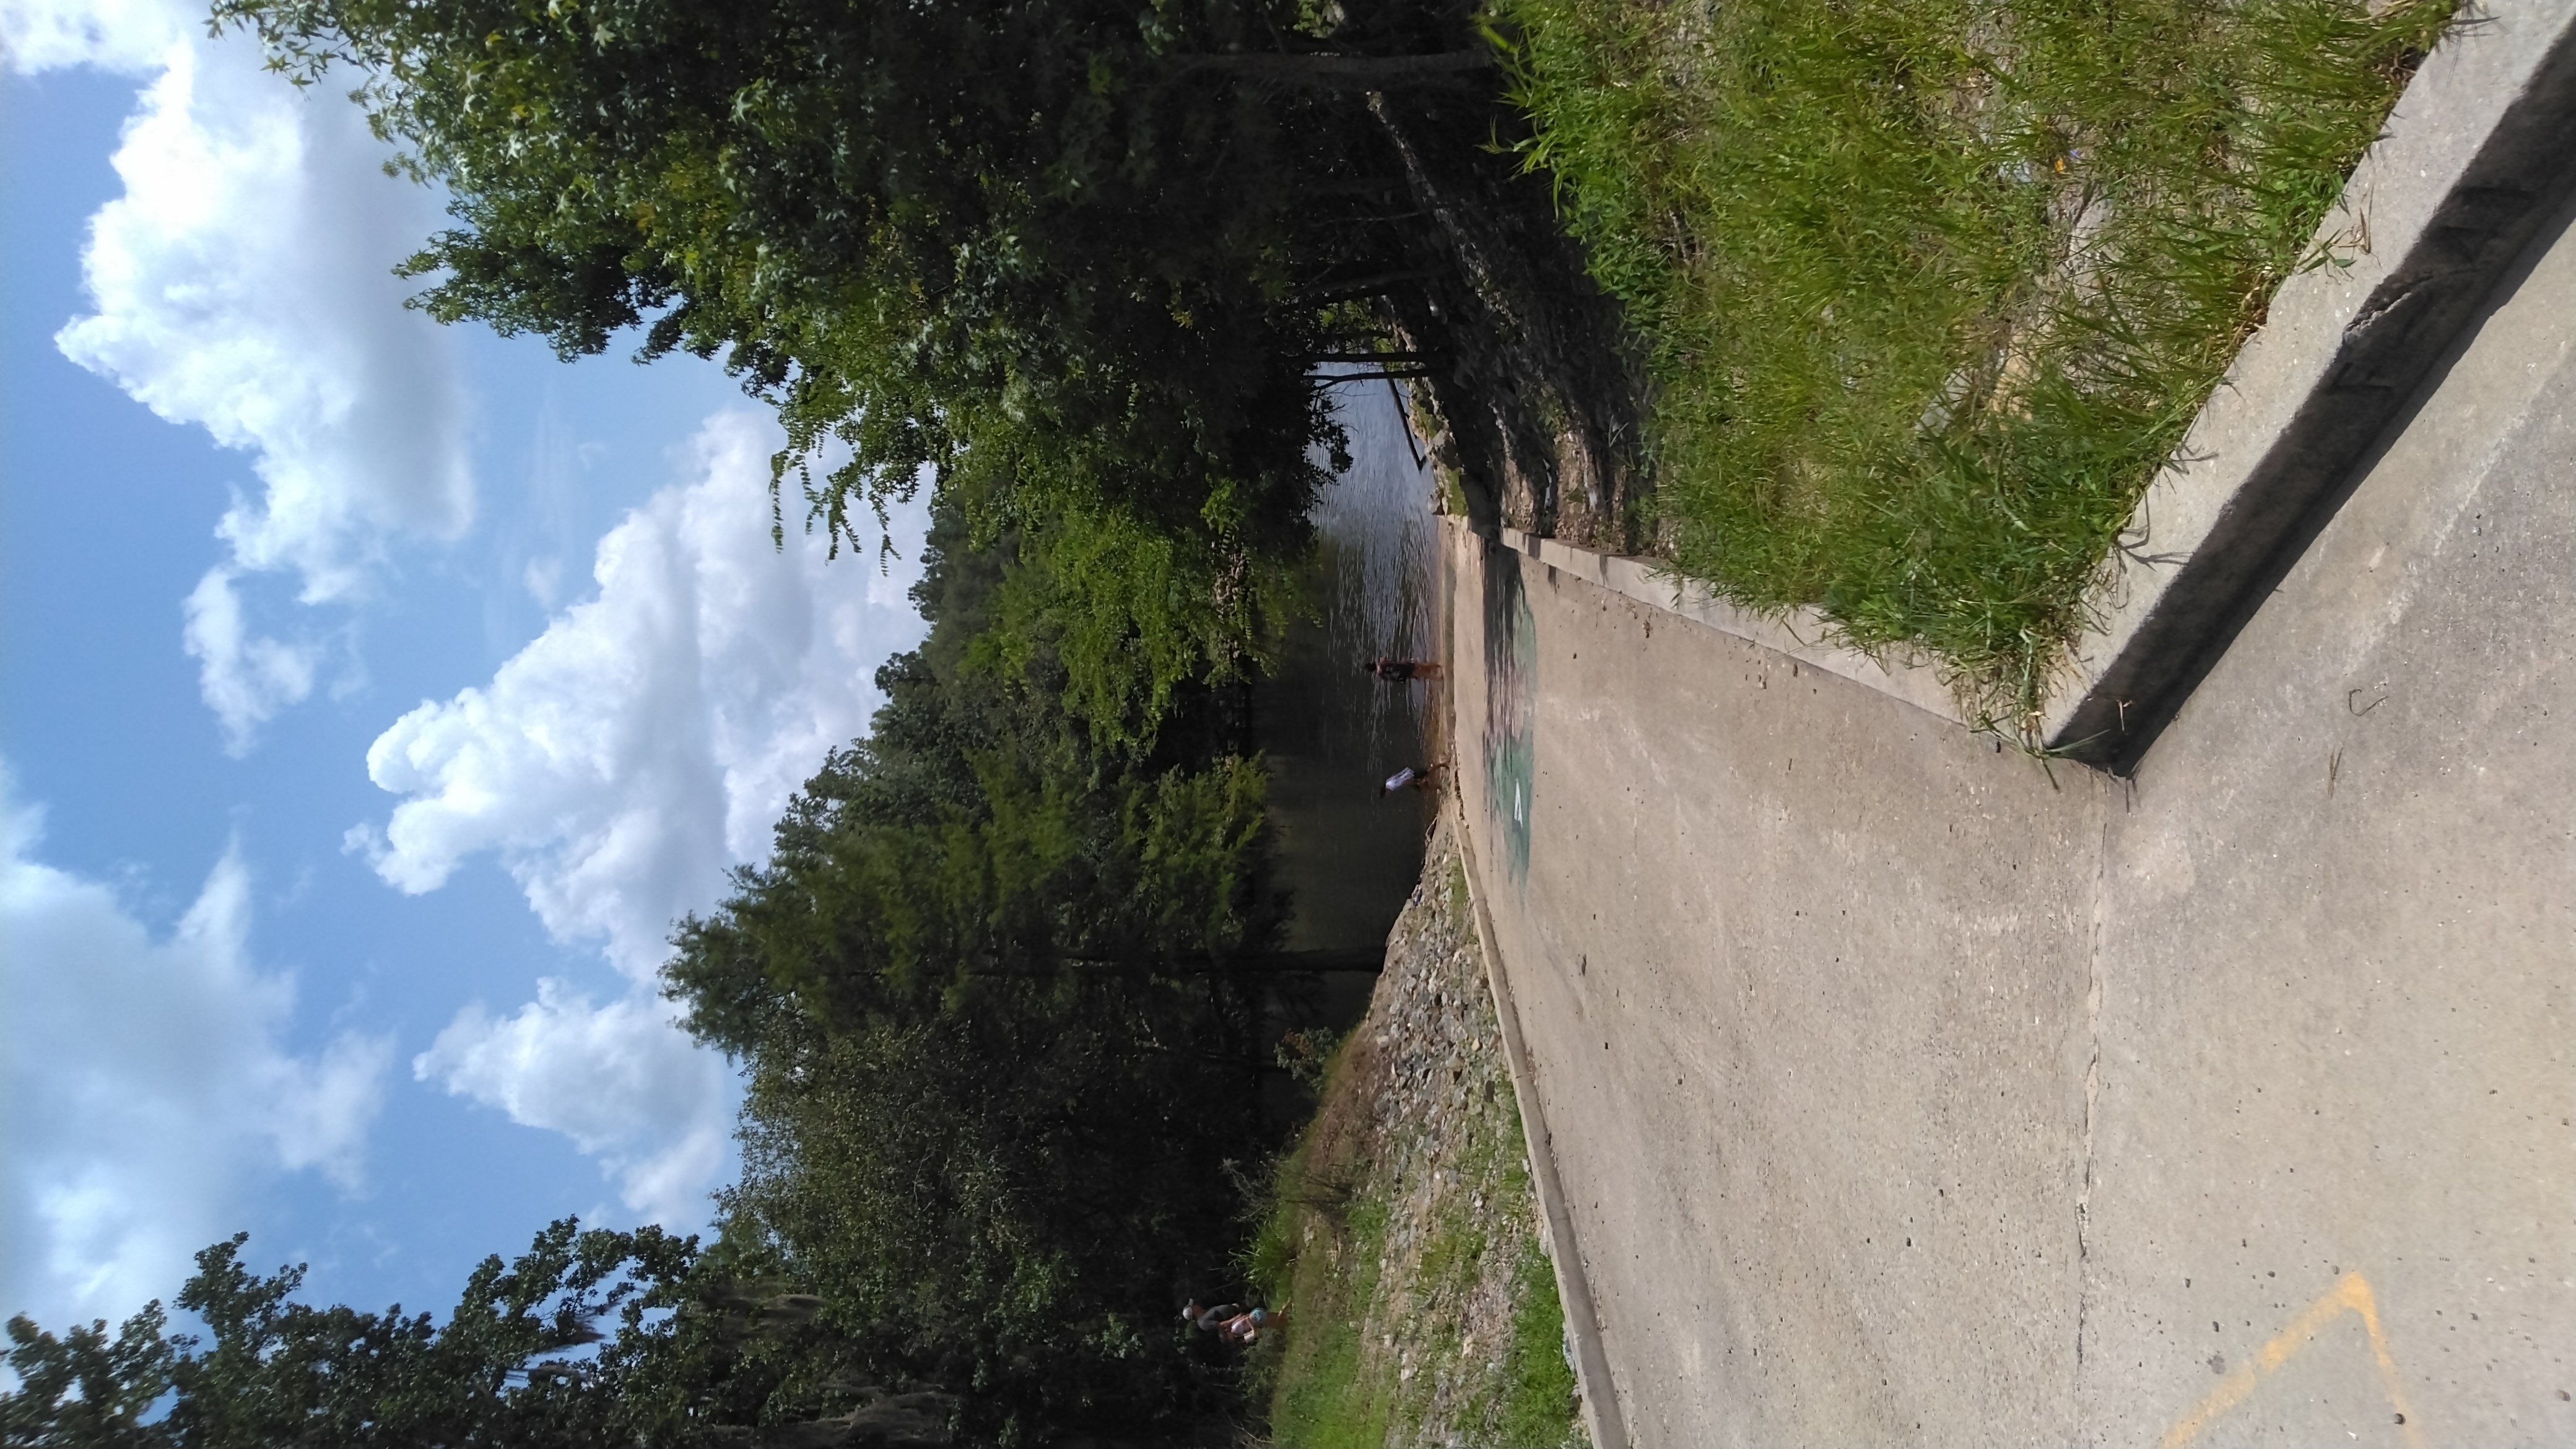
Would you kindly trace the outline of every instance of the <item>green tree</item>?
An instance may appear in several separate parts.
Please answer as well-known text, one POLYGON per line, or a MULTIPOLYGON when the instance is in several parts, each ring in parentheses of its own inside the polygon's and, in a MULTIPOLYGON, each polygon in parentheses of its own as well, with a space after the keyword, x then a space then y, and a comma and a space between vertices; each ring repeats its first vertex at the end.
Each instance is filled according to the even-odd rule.
POLYGON ((1257 1102, 1204 989, 1077 980, 991 983, 967 1009, 880 1018, 829 1030, 799 1013, 781 1012, 750 1052, 741 1180, 722 1200, 728 1240, 777 1264, 776 1277, 812 1286, 834 1342, 849 1345, 846 1374, 958 1386, 961 1428, 972 1442, 1176 1442, 1216 1437, 1239 1406, 1223 1368, 1177 1338, 1172 1311, 1185 1294, 1226 1278, 1241 1207, 1225 1172, 1266 1146, 1257 1102))
POLYGON ((0 1444, 12 1449, 59 1446, 63 1449, 151 1449, 172 1442, 166 1426, 145 1421, 170 1387, 174 1353, 163 1333, 167 1322, 157 1301, 128 1320, 112 1338, 104 1321, 71 1329, 58 1339, 23 1315, 13 1316, 6 1326, 12 1344, 7 1363, 19 1382, 15 1392, 0 1392, 0 1444))
POLYGON ((165 1318, 157 1302, 127 1321, 113 1341, 100 1323, 55 1338, 21 1315, 7 1325, 20 1389, 0 1400, 0 1422, 10 1446, 174 1446, 179 1449, 273 1449, 277 1446, 587 1445, 616 1414, 616 1365, 565 1358, 562 1351, 600 1341, 596 1321, 615 1312, 628 1335, 644 1332, 647 1309, 672 1306, 695 1246, 648 1228, 635 1233, 581 1232, 567 1219, 540 1234, 528 1253, 506 1266, 495 1256, 476 1269, 444 1326, 396 1307, 380 1313, 296 1303, 303 1268, 256 1276, 239 1261, 246 1234, 205 1249, 176 1303, 202 1320, 208 1336, 164 1336, 165 1318))
POLYGON ((1081 974, 1204 980, 1230 964, 1268 961, 1286 904, 1266 891, 1266 768, 1246 755, 1225 696, 1197 687, 1146 744, 1104 746, 1066 704, 1051 630, 1016 631, 1006 622, 1030 573, 1012 537, 974 551, 960 510, 945 500, 937 507, 917 599, 934 626, 922 649, 892 658, 875 679, 887 698, 865 738, 833 754, 788 807, 767 863, 737 872, 735 892, 715 914, 681 923, 668 973, 674 992, 693 1004, 699 1034, 730 1051, 748 1052, 768 1029, 746 1003, 780 1000, 834 1026, 965 1002, 997 982, 1081 974))

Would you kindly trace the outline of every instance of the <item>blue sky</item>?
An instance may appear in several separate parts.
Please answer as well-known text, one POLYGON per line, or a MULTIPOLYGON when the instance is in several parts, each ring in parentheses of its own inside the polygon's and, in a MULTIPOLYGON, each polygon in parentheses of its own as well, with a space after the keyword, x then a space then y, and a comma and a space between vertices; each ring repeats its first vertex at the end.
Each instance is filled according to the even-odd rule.
POLYGON ((873 667, 919 637, 906 568, 769 545, 764 490, 775 428, 714 366, 682 359, 639 369, 618 353, 566 367, 537 343, 428 324, 387 269, 439 219, 435 196, 388 178, 353 106, 266 78, 239 40, 207 41, 190 8, 147 0, 0 0, 0 972, 8 1099, 0 1148, 0 1308, 51 1324, 123 1314, 178 1287, 194 1248, 247 1228, 254 1262, 309 1260, 320 1297, 443 1308, 469 1265, 560 1215, 695 1228, 730 1170, 731 1074, 672 1030, 649 984, 670 919, 718 898, 727 865, 758 857, 787 794, 874 709, 873 667))

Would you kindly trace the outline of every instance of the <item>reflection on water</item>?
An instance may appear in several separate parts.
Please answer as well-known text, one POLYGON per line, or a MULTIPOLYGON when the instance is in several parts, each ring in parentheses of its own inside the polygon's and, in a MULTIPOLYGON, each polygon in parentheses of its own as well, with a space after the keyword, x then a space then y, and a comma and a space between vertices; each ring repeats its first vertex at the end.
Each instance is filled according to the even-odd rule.
POLYGON ((1293 895, 1290 949, 1373 952, 1380 949, 1421 868, 1428 799, 1409 791, 1381 799, 1379 782, 1406 765, 1423 765, 1425 684, 1386 685, 1364 672, 1378 656, 1428 657, 1431 651, 1433 539, 1430 475, 1418 465, 1394 399, 1384 382, 1346 383, 1335 390, 1354 465, 1321 498, 1313 516, 1322 540, 1309 591, 1315 617, 1292 625, 1277 673, 1264 685, 1260 734, 1272 764, 1272 819, 1279 836, 1282 883, 1293 895))

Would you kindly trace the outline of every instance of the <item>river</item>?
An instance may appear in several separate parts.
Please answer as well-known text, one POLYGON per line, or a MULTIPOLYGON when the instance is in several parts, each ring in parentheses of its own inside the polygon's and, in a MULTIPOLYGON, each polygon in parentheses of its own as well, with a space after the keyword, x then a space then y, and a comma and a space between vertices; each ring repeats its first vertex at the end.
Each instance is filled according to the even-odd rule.
POLYGON ((1428 657, 1432 649, 1433 487, 1387 384, 1353 381, 1335 389, 1340 419, 1349 437, 1352 467, 1327 488, 1312 515, 1321 540, 1307 590, 1312 613, 1290 626, 1278 670, 1262 684, 1260 733, 1272 767, 1271 798, 1281 884, 1291 893, 1293 913, 1287 946, 1298 951, 1378 951, 1420 874, 1429 799, 1410 790, 1382 797, 1380 782, 1406 766, 1423 765, 1429 684, 1387 685, 1364 671, 1377 656, 1428 657))

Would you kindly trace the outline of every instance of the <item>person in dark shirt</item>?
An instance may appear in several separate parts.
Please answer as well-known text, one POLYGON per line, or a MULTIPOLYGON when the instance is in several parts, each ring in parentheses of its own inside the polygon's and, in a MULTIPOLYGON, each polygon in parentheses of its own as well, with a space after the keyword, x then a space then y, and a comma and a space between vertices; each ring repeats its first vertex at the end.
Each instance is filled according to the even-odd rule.
POLYGON ((1436 680, 1442 678, 1442 666, 1434 661, 1381 657, 1364 666, 1368 672, 1383 682, 1394 684, 1406 683, 1415 680, 1436 680))
POLYGON ((1203 1307, 1193 1298, 1184 1305, 1180 1315, 1183 1322, 1202 1331, 1214 1332, 1221 1341, 1247 1345, 1256 1341, 1261 1329, 1276 1321, 1285 1311, 1284 1307, 1277 1313, 1258 1307, 1247 1309, 1234 1304, 1203 1307))
POLYGON ((1182 1321, 1202 1331, 1214 1332, 1243 1311, 1239 1306, 1232 1304, 1204 1307, 1193 1297, 1184 1304, 1180 1316, 1182 1321))

